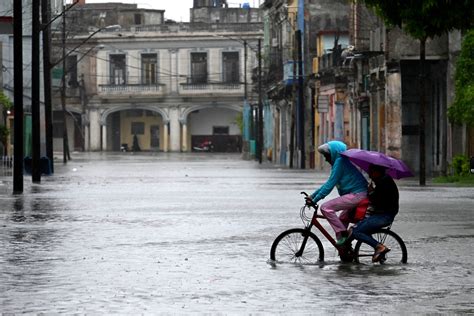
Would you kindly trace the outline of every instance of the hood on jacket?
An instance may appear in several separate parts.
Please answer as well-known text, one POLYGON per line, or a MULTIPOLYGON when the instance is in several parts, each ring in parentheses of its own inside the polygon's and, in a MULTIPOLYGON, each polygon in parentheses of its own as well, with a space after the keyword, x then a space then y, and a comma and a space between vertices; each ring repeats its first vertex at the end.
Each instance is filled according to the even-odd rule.
POLYGON ((340 141, 330 141, 326 143, 328 145, 332 163, 334 163, 336 160, 340 155, 340 153, 347 150, 347 148, 346 144, 340 141))

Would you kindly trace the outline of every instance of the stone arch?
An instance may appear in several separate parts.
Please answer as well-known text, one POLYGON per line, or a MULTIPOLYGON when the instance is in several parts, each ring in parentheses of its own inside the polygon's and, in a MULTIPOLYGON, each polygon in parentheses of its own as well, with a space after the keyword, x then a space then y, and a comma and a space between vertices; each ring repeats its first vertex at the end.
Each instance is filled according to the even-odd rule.
POLYGON ((241 112, 243 108, 243 107, 235 105, 230 105, 226 104, 220 105, 214 105, 210 104, 212 105, 201 105, 191 106, 187 108, 180 114, 180 119, 179 117, 180 122, 184 123, 187 122, 187 118, 189 115, 191 113, 198 110, 214 108, 219 109, 227 109, 232 110, 237 112, 241 112))
MULTIPOLYGON (((214 133, 213 129, 218 119, 209 116, 209 112, 218 112, 225 117, 229 117, 231 111, 237 115, 242 112, 243 106, 232 104, 220 104, 212 103, 186 107, 181 109, 179 116, 179 120, 181 124, 182 143, 181 147, 183 151, 191 151, 208 142, 213 145, 206 150, 221 152, 239 152, 241 149, 241 131, 235 126, 225 126, 228 132, 220 133, 214 133), (198 115, 204 115, 201 120, 196 121, 192 118, 191 114, 196 111, 202 111, 207 113, 201 113, 198 115), (208 121, 207 117, 211 117, 208 121), (226 112, 228 114, 222 114, 226 112)), ((221 127, 219 123, 217 126, 221 127)))
POLYGON ((100 125, 106 125, 107 117, 111 114, 117 112, 129 110, 138 110, 136 109, 146 110, 159 113, 162 117, 164 123, 168 123, 170 119, 168 113, 163 109, 155 106, 125 105, 123 106, 118 106, 112 107, 104 111, 101 115, 100 121, 100 125))

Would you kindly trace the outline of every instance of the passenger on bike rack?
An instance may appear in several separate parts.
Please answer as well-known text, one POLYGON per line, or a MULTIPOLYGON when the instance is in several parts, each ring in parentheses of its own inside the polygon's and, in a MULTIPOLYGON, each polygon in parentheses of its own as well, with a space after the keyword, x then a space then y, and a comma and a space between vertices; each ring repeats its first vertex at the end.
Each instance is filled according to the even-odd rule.
POLYGON ((381 228, 391 225, 399 209, 399 194, 398 189, 393 179, 385 172, 386 170, 384 167, 373 164, 369 166, 368 173, 373 182, 368 186, 368 195, 370 203, 366 214, 366 218, 354 225, 351 229, 351 234, 350 239, 354 238, 368 244, 374 248, 374 254, 372 258, 372 262, 379 262, 390 249, 383 244, 374 239, 371 234, 381 228))
POLYGON ((327 181, 318 189, 308 197, 315 204, 320 200, 324 198, 332 191, 334 187, 337 187, 340 197, 334 199, 326 202, 321 205, 320 209, 336 233, 337 245, 342 245, 347 241, 348 235, 347 228, 349 224, 347 213, 357 206, 359 202, 367 197, 367 188, 368 184, 366 180, 359 170, 345 157, 339 154, 346 150, 347 146, 341 141, 331 141, 318 147, 318 151, 324 156, 326 161, 332 166, 330 175, 327 181), (339 217, 335 213, 339 211, 343 211, 339 217))

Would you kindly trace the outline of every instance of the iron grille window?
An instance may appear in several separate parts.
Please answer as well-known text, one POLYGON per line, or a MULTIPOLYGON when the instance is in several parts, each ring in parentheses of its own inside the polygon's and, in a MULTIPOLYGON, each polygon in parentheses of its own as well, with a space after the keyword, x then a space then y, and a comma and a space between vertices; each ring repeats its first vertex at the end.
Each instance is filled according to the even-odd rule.
POLYGON ((213 135, 228 135, 229 133, 229 127, 227 126, 213 126, 213 135))
POLYGON ((157 84, 157 54, 142 54, 142 84, 157 84))
POLYGON ((68 56, 66 59, 66 75, 65 73, 66 79, 66 83, 71 87, 76 87, 78 86, 77 65, 78 61, 76 55, 71 55, 73 56, 68 56))
POLYGON ((198 84, 208 83, 207 82, 207 53, 191 53, 191 83, 198 84))
POLYGON ((142 122, 132 122, 131 125, 131 134, 134 135, 143 135, 144 133, 144 123, 142 122))
POLYGON ((126 68, 125 55, 111 55, 110 58, 110 84, 115 85, 122 85, 126 84, 126 68))
POLYGON ((223 82, 228 83, 238 83, 240 78, 239 67, 239 56, 238 52, 224 52, 223 55, 223 82))

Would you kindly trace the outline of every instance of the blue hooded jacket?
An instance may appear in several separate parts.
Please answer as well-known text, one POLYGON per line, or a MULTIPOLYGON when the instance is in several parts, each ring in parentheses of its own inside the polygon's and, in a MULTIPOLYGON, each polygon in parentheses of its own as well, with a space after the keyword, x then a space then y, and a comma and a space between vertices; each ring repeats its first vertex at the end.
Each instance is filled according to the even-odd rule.
POLYGON ((332 167, 330 175, 327 181, 311 195, 311 197, 315 203, 324 198, 332 191, 336 185, 340 196, 351 193, 356 193, 367 192, 368 183, 360 171, 345 157, 339 154, 347 149, 347 147, 343 142, 337 141, 331 141, 327 143, 331 155, 332 167))

